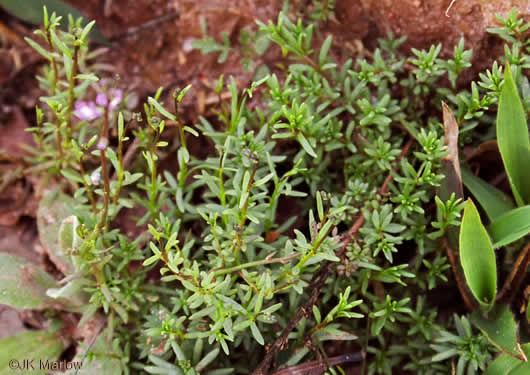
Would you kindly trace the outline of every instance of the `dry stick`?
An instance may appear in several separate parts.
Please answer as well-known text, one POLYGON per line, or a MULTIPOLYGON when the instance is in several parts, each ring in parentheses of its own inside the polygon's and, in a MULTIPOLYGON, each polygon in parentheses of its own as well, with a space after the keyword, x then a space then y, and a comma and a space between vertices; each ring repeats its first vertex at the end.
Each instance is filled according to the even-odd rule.
MULTIPOLYGON (((297 326, 301 319, 309 315, 312 310, 313 305, 316 303, 321 290, 332 270, 333 264, 329 262, 319 268, 320 269, 313 277, 308 288, 311 292, 311 296, 304 304, 291 320, 282 333, 269 347, 266 347, 267 352, 264 358, 260 364, 252 373, 252 375, 266 375, 276 353, 283 350, 287 344, 290 332, 297 326)), ((392 173, 396 172, 400 161, 408 152, 415 139, 409 139, 396 161, 396 165, 385 180, 379 192, 381 194, 387 193, 388 186, 392 179, 392 173)), ((345 251, 347 246, 354 236, 364 223, 364 216, 360 216, 351 227, 341 248, 338 252, 339 258, 345 251)))
POLYGON ((331 264, 322 267, 318 273, 312 278, 309 288, 311 291, 311 295, 308 301, 300 308, 279 337, 268 347, 265 357, 257 368, 252 373, 252 375, 267 375, 270 364, 273 360, 276 353, 285 349, 288 341, 288 337, 291 332, 304 317, 308 316, 312 309, 312 307, 317 301, 320 291, 328 277, 331 270, 331 264))
POLYGON ((515 295, 526 275, 527 270, 530 263, 530 244, 528 244, 519 255, 509 276, 506 280, 501 290, 497 296, 496 301, 502 303, 509 304, 511 300, 515 295))
POLYGON ((442 240, 447 252, 448 257, 452 267, 453 272, 455 276, 455 281, 456 279, 458 289, 464 302, 466 306, 469 311, 474 311, 474 306, 470 299, 469 294, 466 288, 463 280, 461 274, 458 269, 456 256, 454 251, 451 247, 445 235, 442 240))
MULTIPOLYGON (((320 374, 324 372, 327 368, 327 364, 326 364, 321 361, 317 360, 308 362, 295 366, 285 368, 271 375, 304 375, 313 374, 313 372, 320 374)), ((361 352, 356 352, 328 358, 329 365, 333 366, 362 361, 365 355, 361 352)))
POLYGON ((450 17, 449 14, 449 12, 456 0, 452 0, 448 8, 446 9, 445 14, 446 17, 450 17))

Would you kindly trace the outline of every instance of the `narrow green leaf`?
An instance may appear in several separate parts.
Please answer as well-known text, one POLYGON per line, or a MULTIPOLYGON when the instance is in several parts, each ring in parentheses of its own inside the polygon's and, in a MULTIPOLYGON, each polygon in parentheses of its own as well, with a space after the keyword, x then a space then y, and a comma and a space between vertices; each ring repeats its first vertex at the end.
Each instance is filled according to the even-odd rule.
POLYGON ((58 284, 50 275, 40 268, 24 259, 12 256, 5 253, 0 253, 0 304, 4 304, 18 308, 36 309, 46 307, 50 299, 46 294, 46 290, 50 288, 57 288, 58 284))
POLYGON ((330 34, 323 43, 321 49, 320 48, 319 61, 319 65, 322 66, 325 64, 328 53, 329 50, 332 44, 332 37, 330 34))
POLYGON ((530 233, 530 205, 514 209, 497 218, 487 227, 494 244, 494 248, 505 246, 525 236, 530 233))
POLYGON ((320 311, 316 305, 313 305, 313 313, 316 323, 319 324, 321 323, 321 315, 320 311))
POLYGON ((47 51, 40 45, 38 43, 27 37, 25 37, 24 40, 34 49, 45 58, 45 59, 50 60, 50 53, 47 51))
POLYGON ((85 26, 82 31, 79 38, 81 40, 85 40, 91 30, 94 26, 95 24, 95 20, 94 20, 85 25, 85 26))
POLYGON ((527 124, 524 109, 517 91, 511 72, 509 64, 507 64, 505 70, 504 83, 500 96, 497 119, 497 140, 502 159, 511 185, 514 196, 518 206, 522 206, 526 203, 530 203, 530 179, 527 178, 527 170, 530 163, 530 143, 527 124))
POLYGON ((459 240, 460 248, 460 258, 466 281, 472 293, 479 303, 484 308, 490 308, 495 300, 497 280, 496 261, 493 246, 486 230, 482 223, 478 212, 472 200, 469 198, 465 208, 460 231, 460 236, 459 240))
POLYGON ((250 326, 252 334, 254 338, 260 345, 264 345, 264 340, 255 322, 252 322, 250 326))
POLYGON ((83 179, 82 178, 77 171, 76 171, 72 169, 63 169, 65 170, 61 170, 61 174, 69 180, 75 182, 82 184, 83 183, 83 179))
POLYGON ((311 156, 315 158, 317 157, 317 155, 314 151, 312 147, 308 141, 302 133, 298 133, 297 135, 297 139, 305 151, 311 156))
POLYGON ((496 305, 492 310, 488 312, 486 319, 483 315, 481 311, 474 311, 471 316, 471 322, 481 330, 488 338, 492 344, 502 351, 518 356, 520 355, 518 348, 517 331, 517 325, 514 319, 513 314, 507 305, 496 305))
POLYGON ((74 78, 81 80, 85 80, 95 82, 99 81, 99 79, 96 75, 92 73, 87 73, 89 74, 79 74, 74 78))
POLYGON ((124 120, 123 113, 120 111, 118 115, 118 139, 122 141, 123 140, 124 128, 124 120))
POLYGON ((188 126, 184 126, 183 129, 185 131, 195 136, 196 137, 200 136, 199 135, 198 132, 194 129, 188 126))
POLYGON ((27 360, 26 364, 33 360, 33 369, 29 369, 26 373, 44 375, 50 372, 45 368, 41 368, 41 363, 46 367, 46 363, 52 363, 57 360, 64 349, 62 341, 58 336, 52 333, 44 331, 28 331, 15 335, 0 339, 0 374, 8 374, 23 373, 13 369, 13 362, 9 362, 15 360, 22 366, 22 361, 27 360))
POLYGON ((482 180, 474 175, 467 169, 463 167, 462 172, 463 183, 466 187, 474 196, 485 211, 491 221, 511 210, 515 207, 512 200, 500 190, 482 180))
POLYGON ((148 97, 148 100, 149 104, 153 105, 158 112, 167 118, 173 121, 176 121, 176 119, 175 115, 166 110, 160 103, 153 98, 152 97, 148 97))
POLYGON ((220 351, 219 348, 215 348, 204 356, 200 362, 195 366, 195 370, 199 372, 203 371, 205 367, 206 367, 215 360, 220 351))
POLYGON ((316 197, 317 203, 317 210, 320 222, 321 221, 323 221, 324 217, 323 203, 320 191, 317 191, 316 197))

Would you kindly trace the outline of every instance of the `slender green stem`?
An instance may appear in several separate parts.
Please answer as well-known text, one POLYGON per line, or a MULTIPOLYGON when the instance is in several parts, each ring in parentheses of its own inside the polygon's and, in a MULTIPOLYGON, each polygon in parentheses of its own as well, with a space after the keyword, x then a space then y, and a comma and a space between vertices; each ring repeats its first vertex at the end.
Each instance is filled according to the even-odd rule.
POLYGON ((98 148, 100 151, 100 161, 102 170, 104 185, 104 195, 103 210, 101 214, 100 220, 97 225, 94 232, 96 237, 107 225, 107 220, 110 197, 110 180, 109 173, 105 151, 107 147, 108 143, 109 129, 109 118, 108 120, 109 112, 108 107, 106 107, 104 115, 103 128, 100 135, 98 143, 98 148))
POLYGON ((117 173, 117 182, 118 182, 117 186, 116 191, 113 198, 113 202, 116 206, 118 201, 121 189, 123 183, 124 173, 123 151, 123 139, 119 137, 118 142, 118 156, 119 170, 115 173, 117 173))
POLYGON ((97 211, 96 203, 91 187, 87 182, 87 174, 81 157, 79 161, 79 168, 81 173, 83 184, 86 190, 87 190, 87 194, 91 203, 92 209, 95 214, 97 211))
POLYGON ((298 253, 295 253, 286 257, 280 258, 265 259, 257 261, 250 262, 238 265, 230 268, 224 269, 220 269, 214 272, 214 276, 218 276, 235 272, 240 271, 244 269, 255 267, 268 264, 279 263, 285 264, 291 260, 296 258, 302 254, 298 253))
POLYGON ((249 204, 250 196, 250 192, 252 188, 254 182, 255 174, 257 170, 257 163, 255 163, 253 170, 246 189, 248 194, 241 212, 240 220, 239 224, 239 228, 236 228, 236 239, 235 254, 236 260, 239 264, 239 252, 242 246, 242 234, 244 230, 244 226, 247 219, 247 213, 249 204))
POLYGON ((72 133, 72 120, 71 122, 73 106, 75 97, 74 89, 76 81, 76 77, 78 73, 78 68, 79 46, 75 44, 73 56, 72 70, 69 78, 68 97, 68 108, 66 116, 67 124, 67 128, 72 133))
POLYGON ((54 57, 53 56, 54 49, 51 36, 51 33, 48 26, 46 30, 46 40, 49 48, 50 56, 50 63, 52 68, 53 76, 51 88, 51 93, 55 95, 57 83, 58 77, 58 71, 56 62, 54 57))

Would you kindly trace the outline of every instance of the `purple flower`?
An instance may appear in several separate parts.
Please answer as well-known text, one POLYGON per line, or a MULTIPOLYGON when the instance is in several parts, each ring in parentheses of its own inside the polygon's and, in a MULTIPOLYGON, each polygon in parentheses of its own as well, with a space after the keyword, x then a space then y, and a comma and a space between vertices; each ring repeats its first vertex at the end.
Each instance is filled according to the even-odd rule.
POLYGON ((78 101, 75 105, 75 114, 79 119, 84 120, 90 121, 98 118, 102 116, 104 112, 105 106, 109 110, 114 110, 122 102, 123 98, 123 90, 119 89, 110 89, 108 95, 101 93, 97 94, 95 101, 78 101))
POLYGON ((123 90, 119 89, 110 89, 109 92, 110 99, 109 108, 111 110, 115 109, 122 101, 123 99, 123 90))
POLYGON ((95 119, 101 117, 103 113, 101 109, 96 106, 95 102, 80 101, 75 104, 75 109, 74 114, 81 120, 85 120, 90 121, 95 119))
POLYGON ((108 102, 108 100, 107 96, 103 93, 99 93, 96 97, 96 101, 95 101, 98 106, 103 106, 103 107, 107 106, 108 102))

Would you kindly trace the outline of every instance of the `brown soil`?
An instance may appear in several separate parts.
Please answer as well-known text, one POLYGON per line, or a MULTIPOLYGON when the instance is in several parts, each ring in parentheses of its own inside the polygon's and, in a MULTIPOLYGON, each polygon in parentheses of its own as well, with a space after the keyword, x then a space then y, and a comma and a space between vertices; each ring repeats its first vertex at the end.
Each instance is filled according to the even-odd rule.
MULTIPOLYGON (((219 39, 223 32, 228 33, 233 45, 237 47, 239 31, 258 20, 265 22, 276 17, 283 4, 283 0, 69 0, 70 3, 86 14, 89 19, 95 19, 99 28, 108 38, 116 40, 101 59, 110 76, 119 77, 119 86, 136 93, 141 100, 161 86, 173 87, 193 84, 193 91, 186 98, 186 120, 193 121, 208 110, 211 83, 222 74, 233 75, 242 87, 252 79, 252 72, 244 73, 240 63, 241 55, 235 50, 224 64, 218 64, 216 55, 203 56, 200 51, 188 49, 192 40, 202 38, 201 20, 207 21, 208 34, 219 39), (162 18, 172 12, 179 16, 149 28, 136 29, 147 22, 162 18), (129 36, 118 38, 128 32, 132 32, 129 36)), ((501 42, 486 33, 486 29, 497 25, 494 13, 506 14, 515 5, 525 17, 530 17, 530 0, 456 0, 446 15, 451 0, 336 0, 336 16, 325 24, 320 37, 330 34, 334 36, 334 56, 340 61, 376 46, 376 39, 391 32, 396 36, 407 35, 408 39, 403 48, 427 48, 432 44, 443 43, 442 56, 450 56, 456 43, 463 36, 466 40, 466 47, 474 49, 473 68, 460 84, 465 84, 479 71, 490 65, 492 61, 501 51, 501 42)), ((23 130, 34 123, 34 108, 40 93, 34 76, 42 60, 25 43, 22 37, 31 34, 31 28, 0 12, 0 224, 1 250, 24 257, 43 265, 47 264, 36 251, 38 244, 34 220, 37 204, 34 181, 19 172, 23 166, 21 143, 31 145, 32 137, 23 130)), ((0 320, 10 323, 0 327, 0 337, 23 330, 21 322, 12 311, 0 306, 0 320)), ((292 0, 292 13, 300 15, 308 14, 312 1, 292 0)), ((280 58, 278 51, 272 48, 262 60, 272 67, 280 58)))

